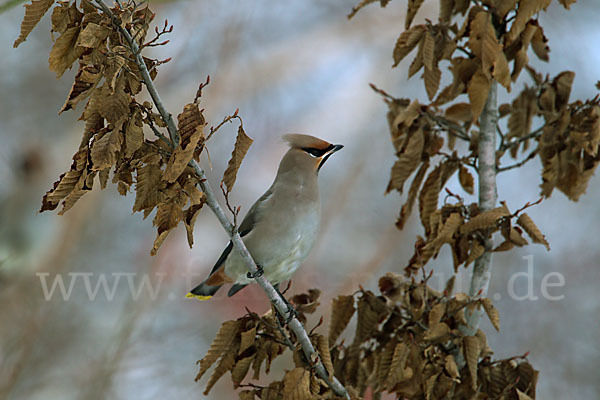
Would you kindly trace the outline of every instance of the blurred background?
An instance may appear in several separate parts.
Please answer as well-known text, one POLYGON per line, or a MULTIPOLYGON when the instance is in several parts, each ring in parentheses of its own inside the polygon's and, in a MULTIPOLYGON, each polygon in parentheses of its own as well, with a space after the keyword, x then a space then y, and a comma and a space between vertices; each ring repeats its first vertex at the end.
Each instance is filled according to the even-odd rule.
MULTIPOLYGON (((69 166, 84 127, 77 120, 83 108, 57 115, 72 84, 73 70, 57 81, 46 64, 51 43, 49 14, 18 49, 12 49, 24 11, 20 6, 0 14, 0 141, 0 399, 106 399, 201 398, 207 377, 195 384, 196 361, 203 356, 222 321, 244 315, 244 306, 262 314, 269 307, 264 295, 252 287, 229 299, 222 293, 209 303, 184 300, 185 293, 206 276, 228 240, 208 208, 197 218, 194 249, 188 248, 183 227, 172 233, 155 257, 149 255, 155 233, 150 221, 131 213, 134 195, 120 196, 114 186, 88 193, 66 216, 38 212, 42 195, 69 166), (63 279, 66 297, 56 285, 52 296, 44 296, 44 282, 48 292, 57 276, 63 279), (88 294, 104 276, 110 293, 99 287, 95 297, 88 294)), ((243 163, 232 199, 245 212, 271 183, 286 147, 279 137, 285 133, 308 133, 345 146, 320 173, 323 219, 319 240, 306 264, 293 280, 290 294, 316 287, 323 291, 320 312, 308 326, 312 327, 322 313, 328 321, 329 301, 337 295, 355 292, 359 285, 375 290, 378 277, 388 271, 401 273, 411 255, 416 234, 423 233, 415 215, 403 232, 393 226, 404 198, 395 193, 384 195, 394 157, 385 116, 386 106, 367 84, 373 83, 396 96, 427 100, 422 80, 407 80, 408 60, 392 71, 392 48, 404 24, 405 1, 391 2, 385 10, 370 5, 349 22, 346 16, 356 1, 215 1, 165 2, 151 5, 159 25, 166 17, 175 27, 168 46, 151 51, 152 57, 174 59, 160 68, 156 84, 171 113, 176 114, 193 98, 199 83, 209 74, 212 80, 201 98, 207 119, 212 126, 239 107, 246 131, 255 141, 243 163)), ((501 332, 497 334, 486 320, 482 325, 498 359, 530 352, 530 361, 539 370, 538 399, 600 399, 600 345, 599 247, 596 242, 600 234, 600 181, 595 177, 579 203, 571 203, 560 192, 528 211, 551 243, 551 253, 537 245, 495 255, 490 295, 501 314, 501 332), (548 289, 550 296, 565 296, 560 300, 547 300, 540 289, 545 275, 560 272, 566 284, 548 289), (515 273, 528 272, 528 259, 532 266, 531 281, 523 276, 513 280, 515 294, 530 298, 519 301, 509 296, 508 282, 515 273)), ((600 8, 582 0, 568 12, 554 2, 540 18, 551 47, 550 64, 538 63, 532 55, 533 65, 552 76, 565 69, 577 72, 571 99, 595 97, 600 53, 598 45, 600 8)), ((499 175, 499 198, 515 209, 539 197, 540 165, 537 159, 523 167, 499 175)), ((202 159, 211 183, 216 189, 234 143, 236 124, 223 127, 209 144, 211 163, 202 159)), ((450 253, 446 248, 427 268, 436 271, 432 283, 440 287, 453 273, 450 253)), ((219 382, 207 398, 234 398, 228 376, 219 382)), ((437 18, 437 1, 426 2, 414 22, 437 18)), ((457 286, 467 292, 470 270, 460 270, 457 286)), ((282 357, 271 374, 277 380, 291 361, 282 357)), ((460 193, 456 179, 447 186, 460 193)), ((513 94, 527 78, 523 73, 513 94)))

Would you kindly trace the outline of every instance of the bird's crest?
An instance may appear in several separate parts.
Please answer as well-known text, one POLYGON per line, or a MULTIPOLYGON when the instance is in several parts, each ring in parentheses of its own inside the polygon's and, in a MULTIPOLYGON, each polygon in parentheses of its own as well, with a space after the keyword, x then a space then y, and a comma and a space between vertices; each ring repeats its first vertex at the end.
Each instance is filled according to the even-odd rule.
POLYGON ((302 134, 286 134, 281 137, 288 143, 291 148, 301 148, 299 149, 310 148, 324 150, 330 147, 331 145, 330 143, 320 139, 313 136, 302 134))

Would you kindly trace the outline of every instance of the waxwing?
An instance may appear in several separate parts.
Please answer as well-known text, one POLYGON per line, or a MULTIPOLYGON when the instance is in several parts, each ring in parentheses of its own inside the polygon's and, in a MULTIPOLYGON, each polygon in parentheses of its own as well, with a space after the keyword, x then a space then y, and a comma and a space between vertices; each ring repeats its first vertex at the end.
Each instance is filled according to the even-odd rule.
MULTIPOLYGON (((282 137, 291 146, 280 162, 276 177, 272 185, 252 206, 239 227, 239 233, 261 272, 276 287, 283 281, 288 280, 307 257, 315 242, 320 221, 320 204, 318 184, 318 172, 329 157, 344 146, 335 145, 312 136, 299 134, 289 134, 282 137)), ((251 283, 253 279, 238 253, 230 242, 217 261, 207 279, 191 291, 187 296, 208 301, 224 284, 233 283, 227 295, 232 296, 251 283)))

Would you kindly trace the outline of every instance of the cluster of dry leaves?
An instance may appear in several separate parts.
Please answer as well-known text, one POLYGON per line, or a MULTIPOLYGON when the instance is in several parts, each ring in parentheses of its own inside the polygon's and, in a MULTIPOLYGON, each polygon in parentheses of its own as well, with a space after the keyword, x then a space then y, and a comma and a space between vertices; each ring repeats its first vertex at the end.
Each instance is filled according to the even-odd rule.
MULTIPOLYGON (((339 296, 332 301, 331 319, 327 336, 315 332, 319 324, 310 332, 310 338, 320 354, 326 369, 343 383, 353 399, 360 399, 367 393, 392 393, 400 398, 415 399, 457 399, 490 398, 527 400, 535 397, 537 373, 523 357, 494 361, 484 333, 480 329, 474 336, 465 336, 459 327, 466 325, 465 312, 483 307, 494 327, 499 330, 499 315, 489 299, 470 299, 463 293, 452 296, 454 278, 447 283, 445 291, 441 293, 427 286, 427 279, 419 283, 389 273, 379 280, 380 296, 363 289, 353 295, 339 296), (340 336, 356 314, 356 327, 352 340, 340 340, 340 336)), ((297 347, 293 335, 289 336, 271 311, 262 316, 249 312, 244 317, 224 323, 205 357, 199 361, 200 367, 197 379, 201 378, 211 365, 217 364, 206 386, 206 394, 225 373, 230 372, 235 387, 244 389, 240 392, 240 399, 293 399, 336 398, 315 374, 311 364, 297 347), (263 386, 251 383, 249 379, 259 380, 263 363, 267 374, 274 359, 287 349, 292 350, 295 368, 286 371, 282 379, 263 386), (253 373, 252 378, 246 378, 251 367, 253 373)), ((319 290, 311 290, 308 294, 296 295, 291 299, 304 320, 307 313, 313 313, 318 305, 319 290)))
MULTIPOLYGON (((82 140, 73 160, 70 170, 60 176, 43 198, 41 211, 52 210, 63 204, 59 214, 64 214, 85 194, 92 190, 95 180, 104 190, 112 173, 112 182, 116 184, 120 194, 126 195, 132 188, 135 192, 134 212, 143 212, 146 219, 156 208, 153 224, 157 227, 157 236, 150 254, 155 254, 170 232, 182 221, 186 227, 190 248, 193 243, 193 230, 196 219, 205 202, 205 197, 199 187, 200 181, 192 161, 198 161, 206 141, 217 130, 212 128, 206 137, 204 132, 207 124, 198 103, 202 85, 194 101, 184 106, 183 111, 177 116, 178 130, 175 137, 168 137, 160 132, 168 124, 149 101, 138 102, 136 98, 140 93, 144 82, 141 67, 146 67, 152 80, 156 77, 158 65, 167 62, 137 56, 135 50, 140 51, 147 47, 163 45, 159 38, 173 30, 166 22, 162 30, 155 29, 156 37, 146 42, 146 37, 154 15, 147 6, 140 7, 132 3, 114 5, 109 15, 89 0, 81 0, 80 5, 75 1, 59 1, 51 12, 52 32, 57 36, 49 56, 50 69, 59 77, 77 61, 79 66, 72 87, 61 112, 75 108, 79 102, 86 102, 80 119, 85 123, 82 140), (124 35, 124 31, 129 33, 137 48, 133 48, 124 35), (144 127, 154 133, 152 140, 145 137, 144 127)), ((252 141, 244 132, 240 121, 236 144, 223 181, 228 190, 232 189, 238 168, 252 141)), ((20 36, 15 42, 15 47, 21 43, 53 4, 55 0, 35 0, 27 5, 20 36)), ((226 118, 224 122, 238 117, 237 113, 226 118)))
POLYGON ((445 140, 438 133, 443 128, 451 132, 452 122, 436 115, 426 106, 421 106, 416 100, 409 104, 408 100, 391 98, 386 94, 389 107, 388 119, 392 136, 392 140, 399 158, 393 166, 388 191, 395 190, 402 192, 407 179, 417 170, 409 188, 407 199, 400 212, 397 225, 401 229, 410 215, 414 206, 418 202, 420 219, 425 232, 425 238, 418 237, 415 246, 415 252, 405 270, 408 275, 417 272, 431 259, 436 257, 441 247, 448 243, 452 250, 455 271, 461 265, 467 266, 484 253, 486 240, 499 230, 505 239, 494 251, 505 251, 517 246, 525 246, 528 242, 523 236, 523 229, 529 235, 533 242, 543 244, 550 248, 546 240, 531 218, 525 213, 519 215, 522 209, 512 214, 505 204, 491 210, 481 211, 476 203, 465 205, 461 197, 448 191, 447 199, 457 199, 455 203, 446 202, 440 208, 439 199, 447 180, 458 172, 459 180, 464 190, 472 194, 474 190, 474 179, 466 166, 471 166, 476 153, 476 146, 467 157, 459 158, 456 154, 444 155, 438 165, 430 171, 430 157, 439 154, 445 140), (512 226, 511 220, 515 218, 518 226, 512 226))
MULTIPOLYGON (((393 166, 387 191, 397 190, 402 193, 406 182, 414 173, 405 204, 401 208, 397 226, 403 228, 417 201, 425 238, 417 238, 414 255, 406 269, 407 274, 414 273, 439 251, 440 246, 447 242, 452 247, 455 268, 462 264, 467 265, 483 254, 485 241, 494 231, 502 231, 505 241, 494 250, 501 251, 528 244, 519 227, 511 227, 510 219, 519 213, 511 214, 505 206, 480 213, 476 205, 465 206, 460 199, 459 204, 437 206, 446 181, 456 173, 465 192, 474 194, 474 179, 468 168, 478 169, 478 121, 484 108, 492 82, 496 81, 508 90, 524 69, 528 71, 533 84, 524 88, 510 104, 501 104, 496 120, 500 139, 496 154, 496 167, 499 172, 521 166, 538 155, 542 165, 541 195, 548 198, 556 187, 574 201, 583 193, 600 160, 598 149, 600 137, 600 101, 598 97, 584 103, 580 101, 569 102, 574 73, 567 70, 552 79, 544 77, 528 65, 528 48, 541 60, 548 61, 549 48, 542 26, 538 23, 537 14, 548 6, 552 0, 508 1, 488 0, 476 5, 468 1, 440 0, 439 22, 411 26, 412 21, 423 1, 409 1, 404 30, 397 41, 393 54, 395 66, 416 48, 416 55, 409 67, 409 77, 422 70, 425 88, 432 103, 427 105, 396 98, 374 87, 383 96, 389 108, 388 119, 393 145, 398 158, 393 166), (441 73, 439 64, 446 60, 452 73, 452 82, 439 92, 441 73), (459 156, 455 150, 457 138, 468 143, 467 155, 459 156), (500 162, 505 153, 520 161, 507 166, 500 162), (441 109, 464 94, 469 102, 457 102, 441 109), (460 26, 452 20, 460 14, 465 16, 460 26), (441 159, 434 168, 431 164, 434 155, 441 159), (445 144, 452 154, 442 152, 445 144)), ((517 222, 535 242, 549 246, 531 219, 524 213, 517 222)), ((352 11, 351 17, 361 8, 374 1, 364 1, 352 11)), ((561 1, 567 9, 574 1, 561 1)))

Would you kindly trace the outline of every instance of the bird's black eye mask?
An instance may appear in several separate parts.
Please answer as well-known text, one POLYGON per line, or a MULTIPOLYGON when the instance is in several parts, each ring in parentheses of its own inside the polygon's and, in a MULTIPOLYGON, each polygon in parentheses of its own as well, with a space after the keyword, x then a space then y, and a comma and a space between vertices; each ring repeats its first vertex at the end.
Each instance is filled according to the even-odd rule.
POLYGON ((333 144, 328 147, 324 149, 320 149, 307 147, 308 148, 302 148, 302 150, 306 152, 312 156, 313 157, 318 158, 322 157, 327 153, 332 150, 335 146, 333 144))

